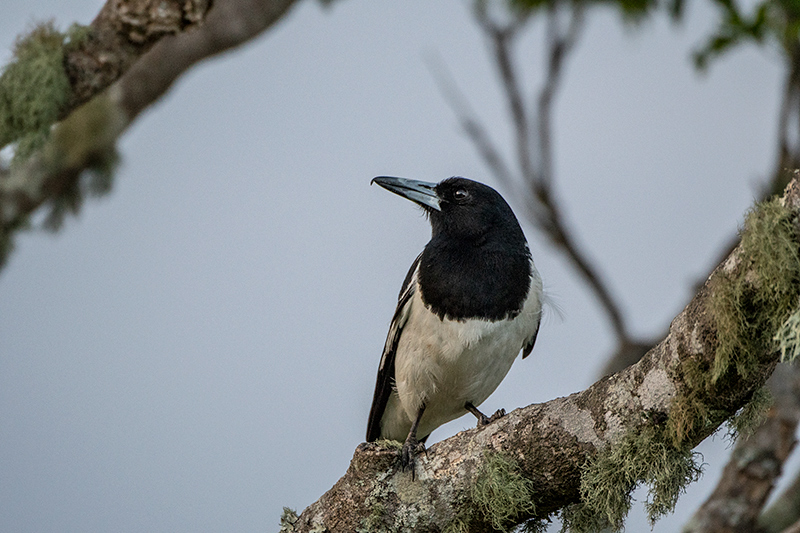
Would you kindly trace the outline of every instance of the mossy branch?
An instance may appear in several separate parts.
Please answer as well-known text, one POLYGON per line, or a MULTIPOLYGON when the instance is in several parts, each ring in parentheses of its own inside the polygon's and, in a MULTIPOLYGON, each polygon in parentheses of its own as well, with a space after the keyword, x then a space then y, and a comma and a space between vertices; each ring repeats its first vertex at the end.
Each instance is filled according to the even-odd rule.
POLYGON ((44 207, 48 209, 44 224, 47 229, 57 230, 67 214, 78 212, 86 196, 106 194, 111 188, 114 170, 118 160, 116 140, 128 123, 113 100, 111 95, 106 93, 86 104, 52 128, 45 143, 23 161, 13 165, 5 175, 0 171, 0 214, 2 218, 0 228, 0 268, 5 261, 12 248, 14 232, 27 226, 27 218, 36 208, 44 207))
POLYGON ((582 392, 513 411, 491 425, 460 433, 434 445, 418 461, 415 480, 398 468, 397 451, 372 443, 359 445, 347 472, 332 489, 299 515, 292 531, 353 531, 370 518, 385 531, 472 531, 507 530, 519 523, 535 529, 559 510, 570 527, 583 532, 600 526, 621 527, 629 508, 631 490, 643 483, 651 489, 646 511, 653 520, 670 511, 684 488, 701 474, 691 449, 752 401, 776 366, 781 349, 775 338, 797 306, 800 267, 793 252, 799 248, 800 183, 795 178, 782 199, 754 208, 743 230, 743 242, 713 273, 686 308, 672 322, 668 335, 637 364, 601 380, 582 392), (719 301, 730 301, 729 285, 736 287, 734 319, 721 315, 719 301), (756 331, 752 324, 768 324, 772 331, 756 331), (747 346, 746 354, 738 349, 725 352, 731 346, 747 346), (767 241, 753 248, 748 241, 767 241), (380 506, 380 521, 372 511, 380 506))
POLYGON ((107 192, 111 186, 114 166, 117 160, 114 141, 140 113, 163 95, 177 78, 197 62, 248 41, 270 27, 285 15, 297 0, 231 0, 216 3, 212 10, 210 0, 109 0, 89 26, 71 28, 65 35, 56 31, 51 24, 41 25, 19 40, 17 58, 25 57, 7 68, 15 74, 2 86, 13 88, 10 92, 0 89, 0 146, 15 143, 15 162, 9 166, 0 161, 0 269, 10 253, 15 235, 21 230, 29 229, 28 217, 43 205, 49 210, 46 226, 57 227, 66 214, 77 212, 86 195, 107 192), (67 132, 80 133, 73 139, 67 132), (174 39, 161 39, 176 34, 174 39))
POLYGON ((16 144, 15 163, 23 160, 46 142, 50 127, 58 120, 65 118, 70 112, 100 93, 125 73, 130 66, 164 36, 179 33, 202 22, 211 2, 207 0, 113 0, 106 4, 89 27, 74 25, 65 33, 57 31, 52 22, 37 25, 31 32, 17 39, 12 62, 4 68, 0 81, 0 149, 12 142, 16 144))
POLYGON ((78 212, 86 194, 100 194, 109 191, 117 159, 114 141, 127 124, 117 104, 113 109, 106 104, 111 101, 108 95, 81 108, 81 112, 69 117, 72 112, 101 93, 124 74, 136 60, 164 36, 181 32, 202 22, 211 2, 207 0, 109 0, 89 27, 73 25, 65 34, 56 30, 52 22, 37 25, 28 34, 17 39, 13 59, 0 73, 0 149, 13 145, 13 157, 9 166, 0 158, 0 268, 13 248, 13 237, 19 230, 29 228, 28 216, 41 205, 49 204, 50 210, 45 225, 52 229, 58 227, 66 214, 78 212), (66 133, 80 133, 75 139, 66 133))

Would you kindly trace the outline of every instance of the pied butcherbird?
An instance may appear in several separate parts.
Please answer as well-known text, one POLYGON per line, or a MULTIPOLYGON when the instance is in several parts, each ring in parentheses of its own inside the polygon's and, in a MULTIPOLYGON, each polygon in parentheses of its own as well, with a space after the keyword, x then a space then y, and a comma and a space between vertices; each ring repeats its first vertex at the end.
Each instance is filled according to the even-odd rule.
POLYGON ((451 177, 437 184, 395 177, 375 177, 373 182, 420 205, 428 216, 432 229, 431 239, 413 263, 404 281, 380 362, 367 431, 367 440, 388 439, 404 442, 401 454, 401 468, 411 467, 413 477, 415 456, 434 429, 471 411, 477 418, 479 427, 505 414, 502 409, 489 418, 477 409, 498 386, 521 351, 523 359, 530 354, 538 333, 542 311, 542 282, 533 262, 525 236, 511 208, 498 192, 486 185, 460 177, 451 177))

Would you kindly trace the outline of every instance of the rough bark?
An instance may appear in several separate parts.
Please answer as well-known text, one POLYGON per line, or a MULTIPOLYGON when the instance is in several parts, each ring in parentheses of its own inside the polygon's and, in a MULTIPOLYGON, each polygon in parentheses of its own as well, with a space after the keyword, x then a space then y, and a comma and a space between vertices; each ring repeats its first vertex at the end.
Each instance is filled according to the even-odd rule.
POLYGON ((119 79, 129 68, 138 59, 163 37, 180 33, 201 24, 211 4, 210 0, 108 0, 91 24, 89 36, 74 49, 69 51, 65 59, 65 65, 72 89, 72 95, 68 104, 62 111, 62 118, 119 79))
MULTIPOLYGON (((676 407, 675 396, 690 393, 710 411, 724 415, 686 432, 684 443, 694 447, 718 428, 722 421, 748 402, 754 391, 763 385, 777 364, 778 353, 760 353, 752 371, 744 378, 734 371, 700 388, 685 370, 688 362, 694 367, 712 368, 719 340, 716 322, 709 307, 717 278, 744 265, 742 247, 738 247, 715 270, 684 310, 672 321, 667 336, 634 365, 600 380, 582 392, 516 410, 491 425, 462 432, 432 446, 419 458, 414 482, 409 472, 398 471, 397 452, 372 443, 359 445, 345 475, 324 496, 304 510, 291 527, 286 520, 283 528, 298 531, 352 531, 369 526, 391 530, 444 531, 459 517, 461 530, 476 531, 493 530, 482 508, 472 500, 471 490, 490 452, 499 452, 517 462, 521 473, 534 484, 537 499, 535 510, 515 517, 518 524, 530 518, 545 518, 566 505, 580 501, 581 468, 604 448, 618 444, 625 436, 649 426, 662 427, 676 407)), ((783 202, 797 213, 800 209, 800 184, 796 179, 788 186, 783 202)))
POLYGON ((162 39, 149 53, 133 66, 119 82, 119 102, 122 109, 131 120, 165 93, 182 73, 198 62, 236 47, 254 38, 283 18, 298 0, 216 0, 203 25, 196 30, 162 39))

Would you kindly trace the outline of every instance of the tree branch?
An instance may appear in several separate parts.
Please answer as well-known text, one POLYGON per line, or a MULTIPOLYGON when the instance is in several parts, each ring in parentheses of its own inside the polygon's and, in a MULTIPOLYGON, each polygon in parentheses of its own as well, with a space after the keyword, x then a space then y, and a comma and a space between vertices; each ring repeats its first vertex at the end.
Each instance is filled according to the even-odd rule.
MULTIPOLYGON (((763 385, 775 367, 779 353, 767 345, 753 354, 745 373, 740 361, 719 360, 718 351, 732 333, 721 327, 720 302, 733 278, 748 295, 771 288, 759 285, 760 267, 754 267, 753 259, 741 244, 712 274, 685 309, 672 322, 667 336, 635 365, 599 381, 583 392, 516 410, 489 426, 465 431, 430 447, 419 459, 414 482, 410 473, 398 471, 398 452, 373 443, 359 445, 347 472, 334 487, 297 517, 285 517, 282 529, 299 532, 321 530, 336 532, 385 527, 391 530, 442 531, 456 523, 461 531, 484 531, 497 526, 491 504, 477 498, 475 490, 494 457, 501 456, 512 460, 535 502, 535 506, 522 507, 502 527, 518 524, 532 518, 545 519, 560 508, 591 496, 605 501, 613 498, 588 492, 582 473, 602 455, 610 463, 608 476, 629 467, 611 451, 638 435, 651 434, 662 450, 691 448, 715 431, 721 423, 749 401, 754 391, 763 385)), ((799 245, 797 217, 800 213, 800 181, 791 182, 781 204, 792 212, 792 250, 799 245)), ((623 502, 638 481, 658 478, 644 466, 621 488, 613 484, 597 490, 620 491, 623 502)), ((788 297, 796 302, 800 288, 788 297)), ((795 278, 783 282, 798 284, 795 278)))
POLYGON ((141 61, 134 65, 120 81, 120 105, 131 120, 165 93, 180 75, 198 62, 236 47, 254 38, 283 18, 298 0, 217 0, 208 14, 205 24, 195 31, 163 39, 141 61))
MULTIPOLYGON (((738 443, 713 493, 687 524, 685 531, 739 531, 758 530, 767 533, 780 533, 800 518, 800 475, 775 501, 770 508, 762 513, 763 505, 794 445, 794 431, 798 423, 798 403, 800 396, 800 385, 794 381, 795 390, 787 396, 783 391, 785 384, 769 384, 776 401, 763 427, 757 430, 754 436, 738 443)), ((770 179, 760 187, 759 195, 762 200, 782 190, 793 176, 797 176, 800 163, 800 132, 797 128, 800 117, 800 44, 790 41, 784 48, 786 73, 778 119, 778 139, 777 162, 770 179)), ((737 239, 733 236, 720 253, 720 257, 726 257, 736 245, 737 239)), ((789 372, 800 372, 794 365, 789 372)), ((800 532, 800 523, 793 526, 800 532)))
POLYGON ((800 521, 798 521, 793 524, 785 529, 780 533, 800 533, 800 521))
MULTIPOLYGON (((178 18, 172 7, 161 13, 155 7, 163 5, 153 0, 129 2, 109 0, 93 22, 94 35, 82 47, 68 55, 66 62, 75 93, 66 110, 76 111, 56 126, 47 144, 23 163, 12 168, 0 168, 0 267, 10 252, 13 233, 25 227, 28 215, 44 205, 59 206, 67 192, 69 197, 68 209, 76 213, 83 194, 80 180, 87 170, 113 159, 116 141, 140 113, 163 95, 181 74, 200 61, 246 42, 273 25, 285 15, 296 0, 235 0, 217 1, 206 17, 204 24, 191 31, 175 35, 166 29, 184 28, 199 15, 188 12, 178 18), (105 92, 100 92, 120 76, 119 80, 105 92), (78 108, 74 107, 93 97, 97 98, 78 108)), ((193 0, 189 2, 176 1, 162 6, 204 6, 205 0, 193 0)))
POLYGON ((584 23, 584 7, 579 1, 569 11, 569 22, 566 31, 560 29, 558 2, 551 2, 547 8, 547 40, 549 49, 547 73, 544 85, 539 93, 538 102, 539 133, 538 133, 540 165, 540 172, 541 188, 549 192, 552 182, 553 171, 551 142, 552 136, 552 104, 563 77, 563 68, 568 55, 576 44, 584 23))
POLYGON ((516 152, 516 171, 512 172, 493 143, 486 129, 471 110, 449 76, 439 75, 437 79, 444 95, 476 149, 498 181, 522 197, 526 216, 567 258, 595 295, 608 319, 617 338, 617 351, 609 368, 616 370, 623 363, 627 365, 639 359, 654 343, 635 339, 630 335, 620 304, 615 299, 595 265, 582 250, 564 219, 561 208, 552 190, 554 175, 552 160, 552 110, 554 99, 561 82, 567 57, 574 47, 584 26, 584 7, 582 3, 551 2, 547 4, 547 67, 544 84, 538 92, 536 113, 532 112, 526 104, 512 53, 513 41, 531 18, 530 12, 513 13, 511 22, 497 23, 489 13, 486 2, 478 0, 474 10, 476 21, 487 37, 498 72, 514 131, 516 152), (567 12, 568 21, 565 26, 562 20, 563 10, 567 12))
POLYGON ((204 21, 211 0, 108 0, 90 25, 91 31, 88 38, 84 40, 74 49, 68 52, 65 58, 65 66, 72 90, 71 97, 66 107, 62 109, 60 118, 64 118, 73 110, 104 90, 123 75, 133 63, 146 53, 155 44, 167 35, 175 35, 197 26, 204 21))

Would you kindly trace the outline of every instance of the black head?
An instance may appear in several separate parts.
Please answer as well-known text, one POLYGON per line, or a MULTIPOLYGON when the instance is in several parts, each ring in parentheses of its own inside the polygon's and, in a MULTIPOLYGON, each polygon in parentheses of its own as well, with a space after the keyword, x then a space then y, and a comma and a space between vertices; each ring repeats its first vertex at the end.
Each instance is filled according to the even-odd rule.
POLYGON ((496 190, 478 182, 459 177, 451 177, 437 184, 434 189, 440 201, 440 211, 430 211, 430 219, 434 237, 441 233, 449 238, 472 240, 484 238, 488 235, 497 231, 505 232, 509 231, 521 233, 518 222, 509 205, 496 190))
POLYGON ((516 218, 508 204, 497 191, 487 185, 461 177, 452 177, 444 180, 437 184, 402 178, 386 177, 375 177, 373 181, 388 190, 411 200, 423 207, 429 216, 434 239, 440 236, 450 239, 473 241, 484 240, 487 236, 497 232, 516 234, 524 239, 516 218))
POLYGON ((477 318, 495 320, 515 316, 521 311, 529 290, 532 270, 531 258, 523 232, 510 207, 497 191, 486 185, 460 177, 448 178, 437 184, 399 178, 379 177, 372 180, 383 187, 421 205, 429 216, 432 228, 432 238, 419 257, 418 278, 423 302, 441 318, 460 319, 477 318))

